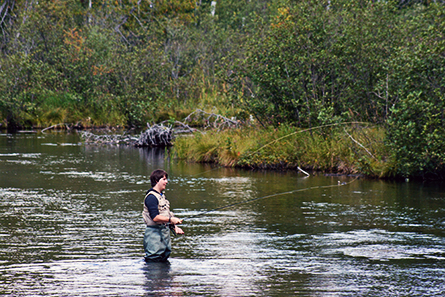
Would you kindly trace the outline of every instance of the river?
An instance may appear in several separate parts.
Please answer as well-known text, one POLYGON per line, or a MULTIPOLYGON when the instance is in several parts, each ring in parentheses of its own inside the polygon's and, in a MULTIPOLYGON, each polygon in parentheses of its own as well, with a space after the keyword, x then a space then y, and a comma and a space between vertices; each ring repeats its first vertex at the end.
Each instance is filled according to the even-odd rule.
POLYGON ((0 295, 11 296, 445 296, 445 188, 443 182, 397 182, 361 179, 353 177, 316 175, 308 177, 299 172, 247 171, 180 162, 163 149, 149 149, 123 146, 83 145, 77 133, 0 133, 0 295), (150 187, 149 177, 151 170, 162 168, 170 172, 166 193, 177 216, 185 219, 182 227, 186 234, 173 238, 173 253, 168 263, 146 264, 143 259, 142 237, 145 228, 141 216, 144 193, 150 187), (218 210, 213 209, 248 200, 254 201, 218 210))

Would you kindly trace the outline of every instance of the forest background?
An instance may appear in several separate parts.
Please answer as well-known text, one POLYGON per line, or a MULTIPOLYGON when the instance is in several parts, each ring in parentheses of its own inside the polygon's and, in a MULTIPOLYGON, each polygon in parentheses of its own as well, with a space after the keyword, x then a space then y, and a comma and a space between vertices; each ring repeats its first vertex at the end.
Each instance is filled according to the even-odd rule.
MULTIPOLYGON (((414 177, 443 179, 445 171, 445 1, 390 0, 386 1, 356 0, 213 0, 137 0, 95 1, 91 0, 4 0, 0 5, 0 125, 4 128, 45 127, 66 122, 77 127, 143 127, 148 123, 181 121, 197 109, 237 122, 236 128, 196 132, 195 137, 177 137, 174 146, 176 156, 187 160, 253 168, 303 169, 337 173, 358 173, 381 178, 414 177)), ((212 124, 218 126, 219 117, 212 124)))

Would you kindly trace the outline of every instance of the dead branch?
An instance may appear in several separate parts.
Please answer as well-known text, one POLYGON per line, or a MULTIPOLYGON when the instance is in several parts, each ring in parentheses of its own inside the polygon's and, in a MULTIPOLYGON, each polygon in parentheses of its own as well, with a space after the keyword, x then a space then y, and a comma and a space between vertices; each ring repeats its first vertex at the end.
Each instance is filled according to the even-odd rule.
POLYGON ((159 125, 155 124, 151 126, 147 123, 148 129, 144 132, 142 132, 139 138, 133 145, 137 147, 149 147, 160 146, 164 147, 173 145, 171 143, 173 137, 172 135, 173 131, 170 127, 167 127, 162 124, 159 125))
POLYGON ((151 126, 147 124, 148 129, 141 133, 139 137, 128 135, 111 135, 107 134, 97 135, 92 133, 88 131, 81 131, 80 135, 83 139, 85 143, 94 144, 108 144, 115 145, 120 144, 131 145, 137 147, 167 147, 172 145, 173 135, 173 129, 169 126, 165 126, 162 124, 155 124, 151 126))
POLYGON ((187 116, 184 120, 184 122, 191 122, 195 121, 198 122, 202 122, 204 129, 209 128, 215 128, 221 130, 225 128, 229 128, 238 127, 241 123, 233 118, 230 119, 221 115, 213 113, 209 113, 204 111, 200 109, 196 109, 196 110, 187 116))
POLYGON ((111 135, 107 134, 97 135, 92 133, 88 131, 79 131, 80 135, 84 142, 90 144, 108 144, 112 145, 123 144, 131 144, 137 141, 139 139, 129 135, 111 135))
POLYGON ((147 125, 147 130, 141 133, 141 134, 138 138, 128 135, 108 135, 110 134, 96 135, 87 131, 81 131, 80 134, 85 143, 94 144, 121 144, 132 145, 138 147, 166 147, 171 146, 175 135, 187 133, 193 133, 200 130, 191 127, 184 122, 200 121, 204 122, 204 128, 214 127, 220 130, 226 128, 236 127, 240 125, 239 121, 216 114, 212 113, 208 113, 200 109, 199 108, 186 117, 185 121, 183 122, 177 121, 172 122, 168 121, 164 121, 159 124, 147 125))
POLYGON ((47 130, 55 128, 59 126, 65 126, 66 129, 69 130, 71 129, 69 125, 65 123, 61 123, 45 128, 44 130, 43 128, 41 132, 45 132, 47 130))
POLYGON ((373 159, 377 160, 366 147, 365 147, 360 143, 353 138, 346 130, 346 129, 343 128, 344 132, 349 136, 351 140, 365 150, 373 159))
MULTIPOLYGON (((193 128, 188 125, 184 123, 179 121, 175 121, 174 124, 177 126, 171 129, 173 129, 173 134, 194 133, 192 132, 199 131, 195 128, 193 128)), ((169 123, 169 121, 168 121, 164 121, 160 124, 169 123)))
POLYGON ((310 176, 310 174, 305 171, 298 166, 297 169, 303 173, 307 176, 310 176))

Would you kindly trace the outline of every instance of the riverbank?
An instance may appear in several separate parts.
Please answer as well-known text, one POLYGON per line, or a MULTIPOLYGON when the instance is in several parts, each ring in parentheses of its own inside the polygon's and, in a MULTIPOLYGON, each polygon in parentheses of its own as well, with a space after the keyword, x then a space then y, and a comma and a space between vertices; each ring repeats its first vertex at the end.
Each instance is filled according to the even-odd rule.
MULTIPOLYGON (((400 173, 400 162, 386 142, 386 130, 382 127, 365 123, 355 122, 339 123, 303 129, 286 125, 280 125, 276 128, 270 127, 265 128, 248 122, 241 125, 234 125, 229 129, 203 129, 197 130, 193 133, 181 134, 174 134, 172 140, 167 146, 171 147, 171 156, 176 159, 196 163, 209 163, 224 167, 241 168, 256 170, 292 170, 306 171, 313 174, 358 175, 370 178, 391 179, 417 178, 424 179, 441 179, 440 172, 435 176, 405 175, 400 173)), ((110 136, 131 136, 136 139, 144 133, 138 129, 127 130, 117 127, 82 129, 72 129, 65 125, 55 125, 39 131, 61 130, 70 131, 91 131, 100 138, 104 134, 110 136)), ((110 143, 128 145, 125 141, 111 141, 110 143)), ((89 141, 82 139, 85 144, 89 141)))
POLYGON ((282 125, 277 128, 262 128, 251 126, 221 131, 196 132, 193 136, 177 137, 174 142, 173 151, 176 158, 199 163, 214 163, 222 166, 258 169, 296 170, 300 168, 306 171, 314 171, 332 174, 360 174, 375 178, 396 178, 396 166, 392 159, 389 151, 384 142, 385 132, 383 128, 360 123, 344 123, 323 126, 310 129, 303 129, 282 125))

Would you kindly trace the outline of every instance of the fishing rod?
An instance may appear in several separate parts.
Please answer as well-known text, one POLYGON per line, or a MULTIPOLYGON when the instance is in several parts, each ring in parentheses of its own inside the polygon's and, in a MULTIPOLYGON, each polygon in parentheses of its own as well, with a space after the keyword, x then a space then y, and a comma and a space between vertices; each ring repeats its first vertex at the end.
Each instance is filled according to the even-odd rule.
POLYGON ((278 196, 285 195, 293 193, 307 191, 315 189, 323 189, 327 188, 343 186, 348 185, 356 181, 359 177, 356 177, 355 179, 349 182, 345 182, 341 183, 339 180, 337 185, 333 185, 321 186, 317 186, 294 190, 278 193, 268 195, 251 199, 231 204, 215 208, 210 210, 204 211, 194 215, 187 217, 182 220, 187 220, 193 218, 201 216, 208 213, 228 208, 235 206, 252 202, 260 200, 278 196))

